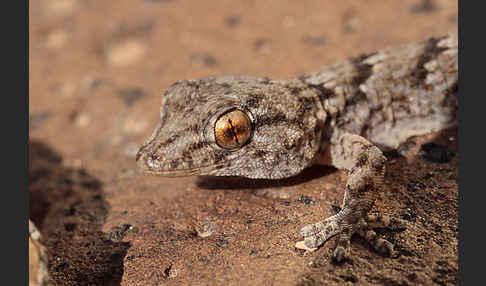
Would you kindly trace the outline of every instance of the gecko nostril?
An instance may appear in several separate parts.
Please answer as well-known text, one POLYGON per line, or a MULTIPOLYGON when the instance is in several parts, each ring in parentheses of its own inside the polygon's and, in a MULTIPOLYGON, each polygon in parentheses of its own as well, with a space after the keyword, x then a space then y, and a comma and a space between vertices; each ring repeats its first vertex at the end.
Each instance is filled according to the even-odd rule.
POLYGON ((157 168, 158 160, 161 157, 155 153, 147 152, 147 150, 143 147, 141 147, 137 153, 136 156, 136 162, 139 168, 140 168, 146 171, 151 170, 157 168))

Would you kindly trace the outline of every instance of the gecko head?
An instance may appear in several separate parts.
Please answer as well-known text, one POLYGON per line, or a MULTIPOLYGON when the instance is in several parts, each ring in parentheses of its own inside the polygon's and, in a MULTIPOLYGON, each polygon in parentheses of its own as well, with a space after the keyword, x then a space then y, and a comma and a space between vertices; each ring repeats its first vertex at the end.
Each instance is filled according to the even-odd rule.
POLYGON ((316 105, 312 96, 296 95, 297 91, 284 82, 272 81, 263 78, 243 77, 212 77, 197 80, 179 81, 172 86, 164 93, 159 123, 152 135, 139 150, 136 156, 137 164, 147 172, 167 176, 208 175, 225 176, 240 176, 252 178, 283 178, 297 174, 311 163, 319 147, 321 125, 316 118, 316 105))

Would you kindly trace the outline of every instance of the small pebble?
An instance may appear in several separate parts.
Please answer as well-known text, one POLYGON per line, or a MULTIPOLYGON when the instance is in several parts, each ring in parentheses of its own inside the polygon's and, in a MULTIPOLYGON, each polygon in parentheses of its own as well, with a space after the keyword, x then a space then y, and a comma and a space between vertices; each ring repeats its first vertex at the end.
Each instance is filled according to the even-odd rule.
POLYGON ((234 28, 240 24, 241 22, 241 17, 238 15, 231 15, 225 19, 225 25, 230 28, 234 28))
POLYGON ((145 46, 141 42, 134 40, 129 40, 117 44, 109 48, 107 54, 107 62, 111 65, 117 67, 123 67, 137 62, 142 59, 146 51, 145 46))
POLYGON ((80 113, 76 115, 75 116, 74 121, 75 125, 79 126, 80 127, 86 127, 91 121, 91 120, 90 116, 86 113, 80 113))
POLYGON ((343 32, 348 33, 354 32, 360 30, 361 26, 361 22, 359 18, 357 17, 350 17, 350 18, 345 20, 342 26, 343 32))
POLYGON ((300 202, 306 205, 313 204, 314 202, 313 198, 310 197, 305 195, 302 195, 295 201, 300 202))
POLYGON ((50 279, 48 271, 48 259, 46 250, 45 246, 41 242, 41 234, 35 226, 32 221, 29 220, 29 285, 37 285, 39 286, 48 285, 50 279))
POLYGON ((433 0, 422 0, 421 3, 414 5, 410 9, 412 13, 428 13, 435 12, 440 7, 436 4, 435 4, 433 0))
POLYGON ((144 92, 141 88, 135 87, 129 87, 131 88, 126 88, 119 90, 118 89, 117 95, 123 99, 127 106, 131 106, 136 102, 142 98, 148 96, 148 94, 144 92))
POLYGON ((41 112, 39 113, 38 113, 30 115, 30 127, 32 130, 36 129, 41 126, 44 122, 48 120, 52 114, 51 112, 41 112))
POLYGON ((288 199, 291 197, 290 193, 286 191, 281 189, 267 188, 261 188, 263 189, 259 189, 256 191, 256 195, 268 198, 275 199, 288 199))
POLYGON ((164 270, 164 273, 167 278, 173 278, 177 277, 179 272, 177 268, 174 265, 170 264, 169 267, 164 270))
POLYGON ((109 238, 108 239, 114 242, 119 242, 123 240, 128 231, 132 231, 137 232, 138 230, 138 228, 133 226, 129 224, 121 224, 123 225, 113 227, 111 230, 109 234, 109 238))
POLYGON ((148 126, 148 122, 144 120, 135 119, 131 118, 128 118, 128 119, 124 121, 123 128, 123 132, 127 134, 131 134, 132 135, 142 133, 148 126))
POLYGON ((55 96, 70 97, 74 95, 77 89, 76 85, 74 83, 70 82, 65 82, 63 83, 54 85, 52 88, 52 91, 55 96))
POLYGON ((295 26, 295 22, 296 22, 294 17, 290 16, 285 16, 282 22, 282 25, 283 27, 288 29, 293 27, 295 26))
POLYGON ((315 36, 307 35, 302 38, 302 41, 306 44, 318 46, 322 46, 326 44, 327 42, 327 40, 325 36, 315 36))
POLYGON ((100 86, 102 82, 103 81, 99 78, 93 76, 89 76, 89 75, 84 77, 81 83, 81 88, 86 92, 90 92, 94 90, 100 86))
POLYGON ((52 49, 58 49, 62 48, 65 44, 67 42, 68 36, 67 32, 61 29, 60 30, 56 30, 52 32, 47 35, 46 44, 47 48, 52 49))
POLYGON ((215 58, 211 54, 207 53, 196 53, 192 55, 191 55, 190 59, 191 65, 192 65, 196 67, 213 67, 217 65, 217 62, 215 58))
POLYGON ((48 15, 65 15, 71 12, 75 9, 77 4, 77 0, 50 0, 46 1, 46 8, 45 13, 48 15))
POLYGON ((262 54, 266 54, 270 53, 271 49, 271 45, 270 40, 261 38, 254 41, 254 48, 256 52, 262 54))
POLYGON ((83 167, 83 161, 81 159, 77 158, 78 159, 68 160, 67 160, 64 162, 66 166, 68 166, 72 168, 79 169, 83 167))
POLYGON ((209 219, 207 219, 205 223, 199 228, 197 229, 197 233, 199 237, 203 238, 208 237, 213 234, 216 230, 216 228, 213 222, 209 219))

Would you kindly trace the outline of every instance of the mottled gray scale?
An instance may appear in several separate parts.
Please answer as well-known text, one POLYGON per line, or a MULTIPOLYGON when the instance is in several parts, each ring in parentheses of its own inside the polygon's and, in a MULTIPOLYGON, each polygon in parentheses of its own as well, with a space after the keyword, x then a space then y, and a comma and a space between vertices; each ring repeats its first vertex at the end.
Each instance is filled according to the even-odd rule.
POLYGON ((426 86, 425 82, 428 71, 425 65, 438 56, 442 52, 448 48, 437 45, 443 38, 432 38, 424 42, 424 50, 419 57, 416 67, 412 70, 411 75, 411 86, 414 87, 422 86, 426 86))
POLYGON ((362 153, 358 158, 357 160, 356 167, 361 167, 367 163, 368 161, 368 155, 366 153, 362 153))
MULTIPOLYGON (((317 122, 313 115, 318 111, 316 106, 303 106, 289 90, 280 82, 274 82, 258 78, 246 77, 221 77, 202 79, 196 84, 192 81, 182 81, 168 89, 164 97, 160 125, 155 133, 140 150, 139 154, 157 153, 161 159, 157 163, 141 164, 147 171, 169 175, 184 175, 189 164, 183 163, 190 161, 191 168, 187 170, 190 174, 237 175, 259 178, 267 177, 278 178, 291 175, 286 171, 275 169, 281 160, 291 162, 296 173, 311 164, 305 158, 314 158, 320 138, 306 135, 316 129, 317 122), (239 108, 248 113, 254 127, 250 142, 241 149, 233 151, 221 150, 214 141, 213 127, 216 118, 230 108, 239 108), (286 147, 297 145, 306 150, 306 157, 299 153, 289 153, 286 147), (192 114, 181 113, 181 104, 172 104, 172 102, 192 104, 192 114), (163 138, 173 138, 175 133, 181 136, 170 144, 159 144, 168 140, 163 138), (171 168, 175 164, 163 163, 175 161, 177 155, 182 161, 177 168, 171 168), (255 158, 250 161, 247 154, 255 154, 254 150, 261 150, 255 158), (224 162, 229 162, 225 169, 215 169, 224 162), (247 170, 243 161, 254 171, 250 174, 247 170), (305 123, 311 123, 304 126, 300 118, 308 118, 305 123), (310 137, 314 142, 304 144, 310 137), (197 125, 197 130, 186 127, 197 125), (208 145, 197 145, 205 141, 208 145), (268 138, 267 134, 276 134, 268 138), (269 94, 275 94, 275 96, 264 96, 269 94), (255 174, 254 170, 262 170, 255 174)), ((143 161, 139 156, 139 163, 143 161)))
POLYGON ((452 126, 456 123, 457 99, 457 92, 451 92, 457 84, 457 41, 455 37, 450 36, 429 40, 422 43, 387 50, 361 57, 361 63, 354 61, 341 63, 323 70, 306 79, 307 83, 324 86, 329 94, 331 90, 333 95, 324 100, 324 104, 335 121, 336 127, 345 131, 362 135, 383 148, 395 148, 408 137, 436 131, 452 126), (360 73, 358 66, 366 66, 371 67, 360 73), (358 86, 349 83, 355 82, 360 78, 358 86), (423 80, 423 84, 416 84, 419 78, 423 80))
POLYGON ((252 108, 256 108, 259 104, 263 98, 263 95, 259 94, 254 94, 248 98, 246 102, 241 106, 248 109, 252 108))
MULTIPOLYGON (((349 171, 341 210, 335 215, 301 229, 304 240, 296 244, 297 248, 313 250, 335 235, 339 235, 333 258, 343 260, 348 254, 349 239, 355 232, 364 236, 380 251, 392 254, 393 244, 376 236, 367 223, 379 224, 379 220, 368 215, 378 193, 384 190, 385 157, 379 148, 394 148, 411 136, 437 131, 456 125, 458 81, 458 36, 451 35, 413 44, 395 47, 364 55, 323 68, 321 71, 294 79, 282 80, 244 76, 226 76, 180 81, 171 86, 163 96, 159 123, 152 135, 137 153, 136 160, 145 171, 167 176, 208 175, 227 176, 240 176, 252 178, 279 179, 299 174, 303 169, 313 164, 327 164, 349 171), (222 114, 234 110, 242 111, 250 120, 250 133, 246 143, 230 150, 221 148, 215 141, 215 124, 222 114)), ((220 128, 235 140, 241 136, 230 121, 230 130, 220 128)), ((387 226, 404 225, 402 220, 386 218, 387 226)))

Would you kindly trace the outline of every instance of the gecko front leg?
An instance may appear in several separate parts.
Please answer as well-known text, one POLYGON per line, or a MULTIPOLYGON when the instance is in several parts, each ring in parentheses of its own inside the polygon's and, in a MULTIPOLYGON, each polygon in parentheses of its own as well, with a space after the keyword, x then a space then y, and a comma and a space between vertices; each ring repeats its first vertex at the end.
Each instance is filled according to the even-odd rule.
POLYGON ((333 135, 330 141, 329 153, 332 165, 340 169, 345 169, 349 171, 343 202, 339 213, 320 222, 302 227, 301 234, 306 238, 295 245, 299 249, 314 250, 333 236, 338 235, 337 245, 333 253, 333 260, 340 262, 348 256, 350 240, 353 234, 357 233, 362 236, 373 245, 376 250, 386 255, 391 255, 393 251, 393 244, 381 238, 372 230, 370 226, 404 227, 404 221, 387 217, 375 216, 369 216, 368 213, 373 206, 377 194, 383 189, 386 158, 378 148, 361 136, 347 133, 333 135))

